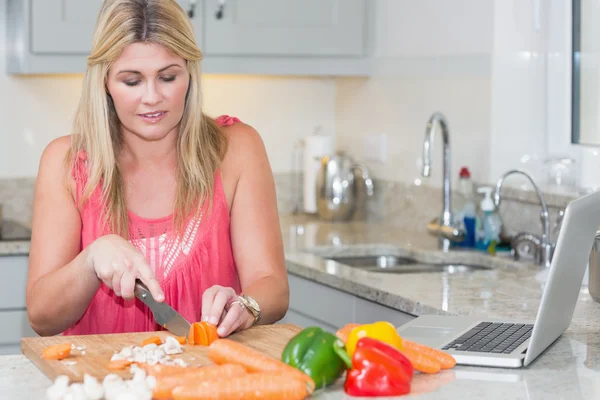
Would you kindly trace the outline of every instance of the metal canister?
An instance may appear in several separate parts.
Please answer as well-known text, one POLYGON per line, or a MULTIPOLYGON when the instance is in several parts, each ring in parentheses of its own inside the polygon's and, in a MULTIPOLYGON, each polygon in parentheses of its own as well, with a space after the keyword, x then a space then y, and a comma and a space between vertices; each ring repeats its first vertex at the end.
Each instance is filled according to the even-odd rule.
POLYGON ((594 243, 590 254, 589 261, 589 280, 588 289, 590 294, 594 301, 600 302, 600 231, 597 231, 595 237, 594 243))

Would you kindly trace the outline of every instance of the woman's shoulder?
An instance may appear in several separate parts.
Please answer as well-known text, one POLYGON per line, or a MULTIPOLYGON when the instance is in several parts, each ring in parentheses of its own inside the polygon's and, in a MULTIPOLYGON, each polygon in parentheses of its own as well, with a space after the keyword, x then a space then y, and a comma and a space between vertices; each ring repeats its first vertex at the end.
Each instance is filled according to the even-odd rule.
POLYGON ((226 115, 222 115, 215 119, 215 120, 220 127, 227 140, 227 155, 231 155, 237 159, 246 155, 251 155, 260 149, 265 148, 261 137, 258 131, 252 126, 243 122, 239 118, 226 115))
POLYGON ((66 135, 54 139, 48 143, 42 153, 40 161, 40 168, 43 166, 54 166, 58 167, 59 163, 63 163, 71 147, 71 139, 72 135, 66 135))

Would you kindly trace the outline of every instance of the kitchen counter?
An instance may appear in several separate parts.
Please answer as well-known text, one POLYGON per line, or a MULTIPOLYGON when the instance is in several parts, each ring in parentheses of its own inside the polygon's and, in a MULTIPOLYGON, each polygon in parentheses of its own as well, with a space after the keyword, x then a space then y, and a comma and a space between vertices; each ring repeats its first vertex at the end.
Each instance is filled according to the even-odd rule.
MULTIPOLYGON (((306 216, 280 216, 286 254, 286 262, 289 273, 338 289, 413 315, 429 313, 534 319, 544 286, 545 270, 535 265, 513 261, 502 255, 491 257, 479 252, 458 251, 445 254, 438 251, 436 239, 424 233, 410 232, 393 225, 355 222, 349 223, 326 223, 315 221, 306 216), (457 271, 408 274, 371 273, 329 261, 323 258, 338 254, 370 254, 384 250, 399 255, 411 255, 423 262, 440 261, 483 265, 489 268, 465 273, 457 271)), ((484 398, 489 399, 600 399, 600 304, 592 301, 586 286, 582 286, 572 323, 566 333, 560 338, 528 368, 516 370, 457 366, 453 369, 431 376, 418 374, 413 381, 413 392, 421 395, 402 398, 443 399, 484 398)), ((23 356, 0 356, 0 399, 41 399, 51 382, 23 356)), ((319 399, 333 399, 350 398, 343 393, 343 380, 336 385, 312 397, 319 399)))
MULTIPOLYGON (((513 261, 507 254, 489 256, 478 251, 455 251, 444 253, 439 251, 437 239, 425 233, 411 232, 393 225, 357 222, 343 223, 318 222, 306 216, 281 216, 281 224, 285 242, 287 267, 290 274, 306 278, 416 316, 427 313, 463 315, 534 320, 541 298, 548 269, 530 263, 513 261), (484 265, 490 269, 465 272, 436 272, 401 274, 368 272, 327 260, 320 256, 374 254, 379 253, 411 256, 425 263, 438 262, 484 265)), ((510 399, 600 399, 600 305, 592 300, 585 282, 582 286, 571 324, 567 331, 527 369, 506 369, 457 366, 453 369, 434 376, 419 375, 414 378, 413 392, 427 392, 417 397, 425 399, 461 399, 465 398, 510 399)), ((317 398, 331 399, 344 397, 341 384, 317 398)))

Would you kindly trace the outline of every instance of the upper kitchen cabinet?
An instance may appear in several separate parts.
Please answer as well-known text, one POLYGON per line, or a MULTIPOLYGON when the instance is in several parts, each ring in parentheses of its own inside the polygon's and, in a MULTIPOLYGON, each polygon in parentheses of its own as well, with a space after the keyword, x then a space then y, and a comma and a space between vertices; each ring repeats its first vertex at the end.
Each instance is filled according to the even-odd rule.
MULTIPOLYGON (((203 73, 231 74, 367 76, 369 71, 373 24, 373 2, 368 0, 226 0, 177 0, 186 12, 192 10, 191 19, 199 46, 204 54, 203 73), (220 18, 216 14, 223 2, 220 18)), ((90 50, 93 31, 102 0, 7 0, 8 72, 16 74, 81 73, 85 71, 85 58, 90 50)))
MULTIPOLYGON (((7 68, 9 73, 25 74, 82 73, 85 69, 86 56, 90 53, 94 26, 103 0, 7 0, 7 35, 8 63, 7 68)), ((202 30, 202 23, 198 23, 195 27, 196 36, 200 41, 202 30)), ((183 6, 187 6, 190 0, 177 0, 183 6)), ((196 14, 202 16, 202 8, 196 14)))
POLYGON ((204 50, 208 69, 222 70, 226 68, 233 72, 260 73, 264 71, 276 73, 360 75, 368 73, 367 62, 371 23, 370 19, 372 2, 365 0, 227 0, 222 10, 221 18, 216 17, 220 4, 219 0, 205 0, 205 39, 204 50))

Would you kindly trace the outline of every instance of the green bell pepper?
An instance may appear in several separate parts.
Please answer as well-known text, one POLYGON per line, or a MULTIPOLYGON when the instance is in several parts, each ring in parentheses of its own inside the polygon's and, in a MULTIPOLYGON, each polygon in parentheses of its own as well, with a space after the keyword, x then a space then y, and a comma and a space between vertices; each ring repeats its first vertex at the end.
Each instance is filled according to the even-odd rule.
POLYGON ((314 380, 316 389, 329 385, 336 381, 347 369, 346 364, 338 354, 334 348, 344 346, 340 339, 333 334, 325 331, 319 327, 307 327, 291 339, 287 344, 282 354, 282 361, 287 364, 302 371, 314 380))

